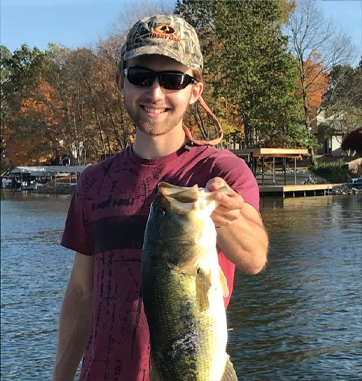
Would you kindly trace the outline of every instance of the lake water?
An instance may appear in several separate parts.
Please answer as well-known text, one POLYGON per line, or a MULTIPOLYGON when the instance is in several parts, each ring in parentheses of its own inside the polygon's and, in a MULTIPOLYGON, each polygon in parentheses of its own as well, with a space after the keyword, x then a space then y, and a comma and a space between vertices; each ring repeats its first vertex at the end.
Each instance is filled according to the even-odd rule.
MULTIPOLYGON (((234 293, 228 311, 229 339, 228 350, 240 379, 247 381, 287 381, 292 380, 345 381, 362 380, 362 196, 321 196, 308 198, 262 200, 262 215, 270 237, 269 263, 260 275, 251 276, 236 272, 234 293)), ((51 380, 56 347, 59 310, 72 265, 73 254, 59 245, 70 197, 49 195, 3 193, 1 204, 2 255, 1 262, 1 377, 3 381, 51 380)))

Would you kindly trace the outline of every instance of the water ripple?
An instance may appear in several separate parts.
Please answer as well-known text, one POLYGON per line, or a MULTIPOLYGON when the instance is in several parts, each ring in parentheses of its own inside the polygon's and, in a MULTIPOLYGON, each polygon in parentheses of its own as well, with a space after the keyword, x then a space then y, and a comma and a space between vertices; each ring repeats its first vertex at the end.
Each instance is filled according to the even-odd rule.
MULTIPOLYGON (((263 273, 253 276, 236 272, 234 291, 228 312, 229 338, 228 350, 240 379, 247 381, 358 381, 362 379, 362 298, 361 259, 362 237, 362 197, 321 197, 295 199, 262 199, 262 215, 270 237, 269 263, 263 273)), ((50 381, 55 358, 59 313, 65 287, 71 271, 73 254, 59 246, 61 236, 70 199, 66 197, 19 195, 12 197, 8 196, 1 201, 2 210, 1 313, 2 343, 1 379, 5 381, 50 381)))

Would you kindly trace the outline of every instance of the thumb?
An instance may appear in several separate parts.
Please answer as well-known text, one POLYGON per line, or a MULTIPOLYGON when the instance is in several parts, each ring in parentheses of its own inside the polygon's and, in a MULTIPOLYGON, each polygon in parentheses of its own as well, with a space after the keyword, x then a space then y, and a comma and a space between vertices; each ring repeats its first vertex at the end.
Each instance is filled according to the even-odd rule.
POLYGON ((220 177, 217 177, 210 179, 207 183, 205 188, 209 190, 210 191, 214 191, 219 189, 220 188, 224 186, 227 186, 226 182, 221 178, 220 177))

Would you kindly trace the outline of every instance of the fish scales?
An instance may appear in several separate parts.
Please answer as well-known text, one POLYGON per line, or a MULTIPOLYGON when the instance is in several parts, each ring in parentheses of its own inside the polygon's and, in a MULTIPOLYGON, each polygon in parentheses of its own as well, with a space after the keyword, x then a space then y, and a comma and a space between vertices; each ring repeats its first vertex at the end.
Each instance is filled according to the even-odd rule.
POLYGON ((142 257, 143 302, 150 332, 151 350, 150 363, 151 381, 237 381, 237 377, 226 352, 227 336, 226 314, 223 301, 223 291, 225 294, 226 282, 218 263, 216 248, 216 233, 210 215, 216 204, 212 193, 208 193, 196 186, 191 188, 179 187, 160 182, 158 195, 152 205, 146 228, 142 257))

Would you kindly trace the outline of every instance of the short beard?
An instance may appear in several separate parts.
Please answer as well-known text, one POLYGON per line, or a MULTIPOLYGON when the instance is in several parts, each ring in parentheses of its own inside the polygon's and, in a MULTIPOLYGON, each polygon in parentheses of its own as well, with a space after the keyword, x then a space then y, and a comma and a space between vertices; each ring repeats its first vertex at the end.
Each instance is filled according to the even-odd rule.
MULTIPOLYGON (((152 136, 159 136, 167 133, 173 129, 181 123, 183 119, 186 114, 189 107, 189 102, 184 111, 181 115, 171 115, 169 119, 161 125, 159 125, 159 121, 150 119, 146 120, 140 120, 137 113, 132 107, 128 107, 127 103, 128 102, 124 101, 125 107, 130 117, 134 123, 137 129, 146 134, 152 136)), ((191 100, 191 93, 190 98, 191 100)))
POLYGON ((142 122, 138 121, 137 122, 134 120, 137 129, 138 129, 144 133, 151 136, 159 136, 165 134, 170 131, 174 128, 179 125, 179 124, 182 120, 184 116, 183 114, 180 119, 176 121, 169 121, 173 123, 166 123, 162 125, 162 129, 159 125, 157 128, 157 123, 159 123, 155 120, 151 120, 142 122))

